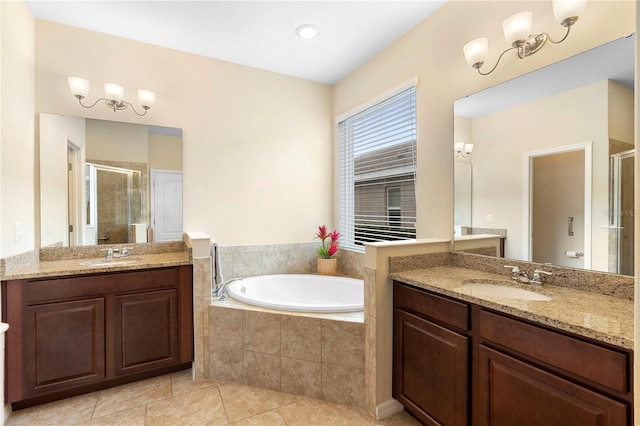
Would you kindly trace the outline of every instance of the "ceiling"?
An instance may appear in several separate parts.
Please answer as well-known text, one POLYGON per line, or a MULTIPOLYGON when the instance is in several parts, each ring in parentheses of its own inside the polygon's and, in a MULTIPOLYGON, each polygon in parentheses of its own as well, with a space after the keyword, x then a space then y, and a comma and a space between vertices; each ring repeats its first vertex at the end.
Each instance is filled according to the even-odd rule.
POLYGON ((36 18, 126 38, 327 84, 335 84, 423 20, 444 4, 446 0, 378 1, 175 1, 27 1, 27 5, 36 18), (319 36, 311 40, 300 39, 295 33, 295 29, 302 24, 312 24, 319 28, 319 36))

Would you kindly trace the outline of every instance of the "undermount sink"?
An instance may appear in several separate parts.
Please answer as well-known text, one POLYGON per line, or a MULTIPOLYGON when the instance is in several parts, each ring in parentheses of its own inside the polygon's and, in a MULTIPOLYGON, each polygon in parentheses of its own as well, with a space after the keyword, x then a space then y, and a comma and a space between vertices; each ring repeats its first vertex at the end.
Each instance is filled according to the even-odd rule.
POLYGON ((125 259, 119 258, 114 258, 110 259, 96 259, 80 262, 80 265, 84 266, 103 267, 117 266, 129 264, 138 262, 138 259, 134 258, 129 258, 125 259))
POLYGON ((455 288, 455 290, 472 296, 503 298, 520 300, 537 301, 548 301, 552 300, 552 297, 532 291, 507 285, 499 284, 476 282, 470 282, 455 288))

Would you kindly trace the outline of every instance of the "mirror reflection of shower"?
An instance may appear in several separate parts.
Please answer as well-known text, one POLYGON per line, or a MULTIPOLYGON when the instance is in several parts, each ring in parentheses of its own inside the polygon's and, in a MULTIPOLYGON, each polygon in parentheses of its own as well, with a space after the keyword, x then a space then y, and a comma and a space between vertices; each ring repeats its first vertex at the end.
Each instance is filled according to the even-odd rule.
POLYGON ((134 224, 142 222, 143 212, 142 176, 140 171, 86 162, 86 215, 85 238, 95 244, 115 244, 132 242, 136 241, 134 224))
POLYGON ((609 242, 609 271, 625 275, 634 275, 634 165, 635 149, 610 154, 610 189, 609 242))

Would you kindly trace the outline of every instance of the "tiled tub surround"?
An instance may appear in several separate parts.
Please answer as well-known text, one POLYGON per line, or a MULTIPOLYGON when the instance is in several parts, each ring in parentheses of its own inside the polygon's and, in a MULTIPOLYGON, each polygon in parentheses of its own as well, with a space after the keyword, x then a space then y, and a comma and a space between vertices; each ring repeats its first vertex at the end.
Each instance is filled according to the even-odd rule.
MULTIPOLYGON (((244 278, 253 276, 277 274, 315 274, 316 270, 317 249, 319 245, 319 241, 308 242, 285 244, 226 246, 220 246, 220 254, 222 270, 225 280, 233 278, 244 278)), ((338 275, 362 279, 363 254, 340 249, 336 255, 338 259, 338 275)))
POLYGON ((250 306, 228 299, 222 302, 214 301, 209 307, 209 378, 233 382, 361 407, 364 407, 365 371, 365 331, 362 312, 345 314, 323 314, 284 312, 250 306))
POLYGON ((440 253, 426 255, 390 258, 390 278, 445 295, 450 296, 558 329, 628 349, 633 349, 633 277, 629 277, 583 270, 502 259, 463 253, 440 253), (469 295, 455 289, 462 284, 472 282, 489 282, 498 281, 521 288, 552 296, 552 301, 529 301, 469 295), (510 270, 503 268, 505 264, 513 265, 532 273, 534 268, 553 272, 542 286, 527 284, 517 284, 510 279, 510 270))

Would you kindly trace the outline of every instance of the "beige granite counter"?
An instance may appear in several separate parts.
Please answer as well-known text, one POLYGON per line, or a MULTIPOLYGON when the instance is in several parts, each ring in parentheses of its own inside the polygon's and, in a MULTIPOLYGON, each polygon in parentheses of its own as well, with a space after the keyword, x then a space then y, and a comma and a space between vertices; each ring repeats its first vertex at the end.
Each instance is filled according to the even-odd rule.
POLYGON ((422 269, 417 269, 391 273, 389 277, 417 287, 462 300, 551 327, 628 349, 633 350, 633 335, 634 305, 632 300, 597 293, 578 290, 574 288, 545 285, 519 284, 502 275, 454 266, 435 266, 422 269), (532 301, 472 295, 467 291, 457 289, 460 285, 472 282, 486 282, 503 284, 524 289, 551 296, 552 301, 532 301))
POLYGON ((41 278, 100 273, 105 272, 128 271, 139 269, 160 268, 171 266, 186 265, 192 265, 191 250, 182 243, 157 243, 153 244, 134 244, 135 249, 130 256, 118 257, 107 259, 97 246, 88 248, 76 247, 41 250, 39 256, 30 255, 18 257, 0 272, 0 277, 3 281, 23 279, 41 278))

